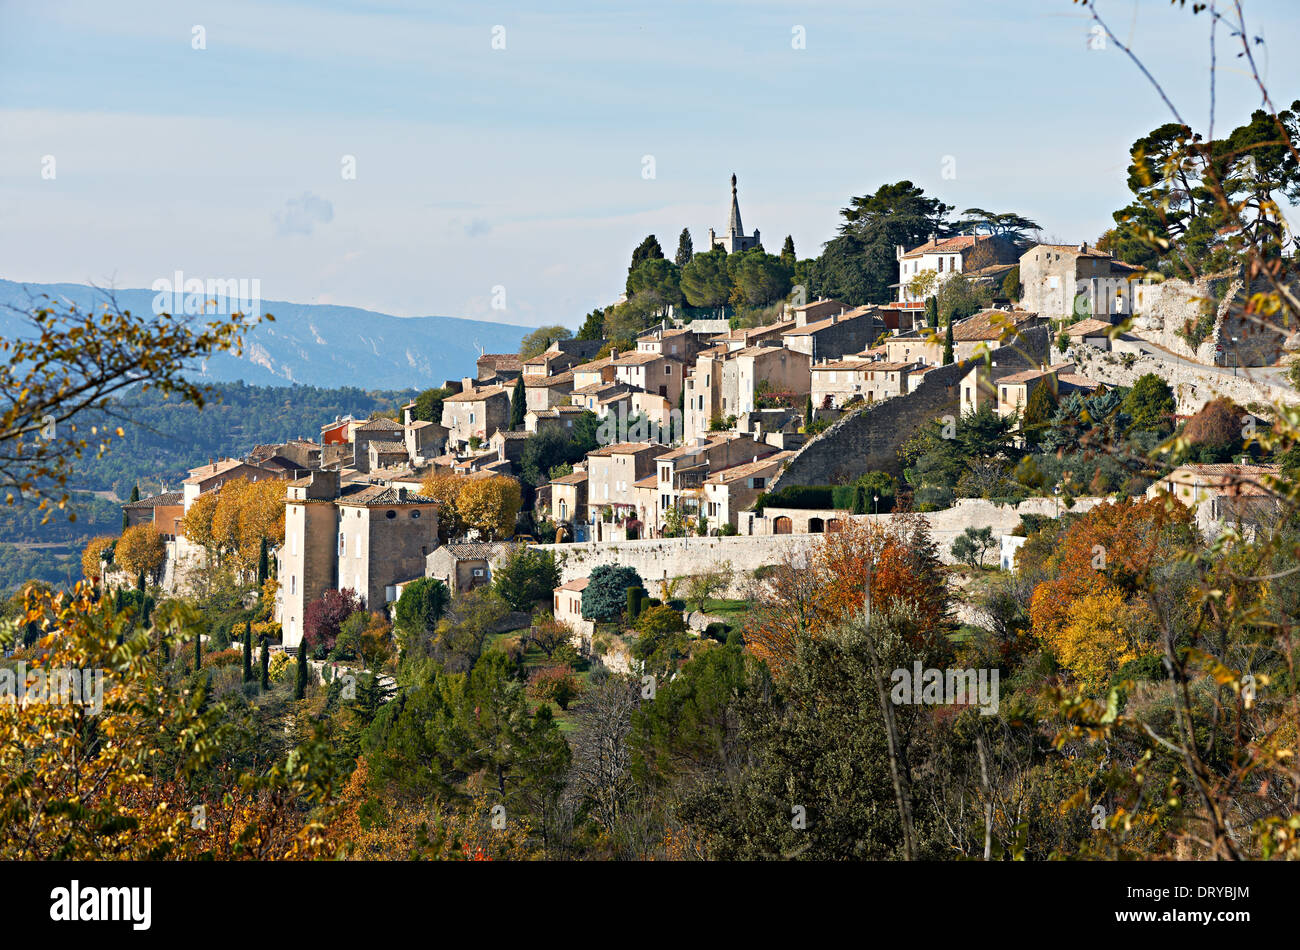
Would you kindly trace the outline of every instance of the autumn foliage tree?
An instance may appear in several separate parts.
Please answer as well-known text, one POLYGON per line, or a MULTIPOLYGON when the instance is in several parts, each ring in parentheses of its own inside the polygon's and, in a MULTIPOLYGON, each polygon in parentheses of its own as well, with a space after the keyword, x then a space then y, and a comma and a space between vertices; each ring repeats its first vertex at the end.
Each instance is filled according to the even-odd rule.
POLYGON ((1149 625, 1149 613, 1140 609, 1139 594, 1150 586, 1153 571, 1190 547, 1196 539, 1188 508, 1159 498, 1136 501, 1126 497, 1116 503, 1098 505, 1072 522, 1052 544, 1050 554, 1039 564, 1021 564, 1021 569, 1040 571, 1045 578, 1036 585, 1030 601, 1031 630, 1038 639, 1048 645, 1081 684, 1094 689, 1104 685, 1104 675, 1142 651, 1142 633, 1149 625))
POLYGON ((156 575, 166 561, 166 549, 162 537, 152 524, 140 524, 128 528, 117 542, 114 551, 114 562, 131 575, 144 574, 147 578, 156 575))
POLYGON ((103 563, 106 558, 111 552, 117 540, 114 536, 97 536, 88 542, 82 553, 81 562, 84 577, 91 582, 97 582, 101 575, 104 568, 103 563))
POLYGON ((321 646, 332 650, 344 622, 354 613, 362 609, 356 594, 351 589, 339 590, 330 589, 324 592, 320 598, 308 604, 304 611, 303 628, 304 641, 314 648, 321 646))
POLYGON ((802 555, 787 550, 743 636, 750 651, 778 671, 793 657, 800 632, 819 635, 862 613, 869 585, 873 611, 905 610, 913 617, 919 639, 935 638, 944 632, 948 603, 946 585, 927 520, 917 514, 902 514, 886 525, 852 522, 836 532, 825 535, 821 542, 802 555))

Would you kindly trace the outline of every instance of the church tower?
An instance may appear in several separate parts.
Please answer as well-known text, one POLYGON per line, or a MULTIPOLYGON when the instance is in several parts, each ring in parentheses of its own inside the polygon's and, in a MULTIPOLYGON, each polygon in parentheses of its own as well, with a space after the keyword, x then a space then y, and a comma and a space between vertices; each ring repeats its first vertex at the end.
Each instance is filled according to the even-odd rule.
POLYGON ((731 176, 731 202, 727 232, 720 236, 710 227, 709 232, 709 247, 721 246, 728 254, 743 251, 758 245, 761 241, 757 228, 751 237, 744 234, 738 203, 737 190, 737 178, 734 172, 731 176))

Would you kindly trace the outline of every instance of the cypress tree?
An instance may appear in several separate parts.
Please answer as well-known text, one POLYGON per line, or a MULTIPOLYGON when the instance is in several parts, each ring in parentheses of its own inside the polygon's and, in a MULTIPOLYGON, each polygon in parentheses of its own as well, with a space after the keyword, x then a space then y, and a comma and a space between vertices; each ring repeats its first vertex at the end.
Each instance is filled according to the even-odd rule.
MULTIPOLYGON (((137 483, 133 488, 129 498, 129 503, 139 502, 140 498, 140 493, 137 483)), ((122 529, 124 533, 129 525, 128 513, 123 509, 122 525, 122 529)))
POLYGON ((780 255, 781 260, 783 265, 793 270, 797 262, 794 244, 791 235, 787 235, 783 244, 780 255))
POLYGON ((194 656, 195 654, 195 672, 200 672, 202 669, 202 648, 201 644, 202 640, 201 634, 196 632, 194 643, 195 647, 194 656))
POLYGON ((269 689, 269 646, 264 635, 262 639, 260 662, 260 686, 263 691, 269 689))
POLYGON ((145 589, 145 573, 142 569, 138 574, 137 583, 137 589, 143 593, 145 589))
POLYGON ((947 322, 945 334, 945 339, 943 353, 943 365, 950 365, 954 360, 954 340, 953 333, 952 316, 950 316, 947 322))
POLYGON ((925 327, 933 329, 937 328, 939 323, 939 318, 937 300, 936 296, 931 296, 926 299, 924 313, 925 327))
POLYGON ((297 674, 295 688, 295 700, 302 700, 305 696, 308 678, 308 669, 307 655, 308 645, 305 639, 299 644, 297 662, 297 674))
POLYGON ((679 238, 679 242, 674 261, 678 267, 683 266, 691 260, 693 256, 693 242, 688 228, 683 228, 679 238))
POLYGON ((260 543, 259 558, 257 572, 257 577, 259 592, 269 576, 269 553, 267 540, 264 536, 260 543))
POLYGON ((243 681, 246 683, 253 681, 252 658, 252 632, 251 619, 246 622, 243 649, 243 681))
POLYGON ((805 421, 805 428, 811 425, 813 418, 813 405, 811 397, 811 392, 806 396, 805 411, 804 409, 805 421))
POLYGON ((526 404, 526 394, 522 374, 516 381, 511 399, 511 409, 510 428, 515 431, 523 426, 526 404))

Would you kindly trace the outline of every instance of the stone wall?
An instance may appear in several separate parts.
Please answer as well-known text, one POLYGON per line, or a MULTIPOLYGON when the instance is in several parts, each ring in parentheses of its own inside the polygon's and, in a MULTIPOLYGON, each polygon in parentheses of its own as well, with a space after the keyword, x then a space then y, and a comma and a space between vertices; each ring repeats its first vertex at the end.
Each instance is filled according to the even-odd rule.
MULTIPOLYGON (((768 490, 774 490, 784 485, 818 485, 846 483, 871 470, 882 470, 901 477, 901 466, 897 454, 898 447, 932 419, 960 413, 960 381, 974 366, 974 360, 931 369, 917 388, 907 394, 875 403, 844 417, 803 446, 789 461, 768 490)), ((1001 346, 991 351, 992 374, 995 379, 1036 366, 1048 356, 1050 331, 1045 326, 1023 330, 1014 344, 1001 346)))
POLYGON ((1295 403, 1300 397, 1293 391, 1259 380, 1208 367, 1201 368, 1146 356, 1130 354, 1109 353, 1077 342, 1071 349, 1079 373, 1097 381, 1118 386, 1132 386, 1141 375, 1152 373, 1168 382, 1175 394, 1176 412, 1181 415, 1192 415, 1214 398, 1223 396, 1244 407, 1254 404, 1295 403))
MULTIPOLYGON (((689 576, 728 560, 735 573, 728 595, 739 596, 757 568, 779 563, 787 552, 808 551, 823 541, 824 534, 799 534, 775 535, 769 533, 750 536, 644 540, 594 544, 537 545, 562 555, 561 582, 587 577, 595 566, 616 564, 635 568, 653 595, 661 596, 664 579, 689 576)), ((1056 515, 1059 507, 1055 499, 1031 498, 1016 506, 1000 505, 981 499, 961 499, 950 509, 925 514, 943 562, 953 563, 949 551, 952 541, 967 528, 992 527, 994 535, 1008 534, 1020 523, 1021 513, 1056 515)), ((888 524, 895 514, 853 516, 842 512, 842 518, 888 524)), ((1078 498, 1072 511, 1085 512, 1104 499, 1078 498)))

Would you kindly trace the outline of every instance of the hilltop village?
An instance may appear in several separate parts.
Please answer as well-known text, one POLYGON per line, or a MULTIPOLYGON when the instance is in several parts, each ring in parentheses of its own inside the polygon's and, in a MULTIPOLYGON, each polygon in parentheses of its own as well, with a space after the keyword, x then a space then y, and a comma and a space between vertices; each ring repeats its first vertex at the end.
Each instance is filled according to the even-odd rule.
MULTIPOLYGON (((1278 470, 1231 449, 1159 470, 1092 463, 1038 472, 1046 455, 1079 451, 1060 439, 1101 401, 1145 399, 1131 415, 1156 408, 1152 432, 1169 431, 1201 413, 1289 399, 1289 390, 1240 368, 1276 364, 1289 340, 1242 338, 1222 304, 1195 348, 1180 331, 1214 288, 1175 280, 1151 283, 1143 270, 1093 246, 1018 242, 999 234, 965 233, 896 249, 899 277, 892 302, 858 306, 793 290, 764 323, 661 307, 632 340, 558 338, 531 355, 482 353, 473 374, 444 382, 390 416, 324 421, 315 437, 252 447, 244 457, 215 459, 190 471, 181 489, 126 504, 126 523, 153 527, 165 552, 149 573, 166 592, 181 591, 213 561, 212 518, 219 492, 270 482, 283 518, 262 542, 263 573, 273 580, 277 649, 298 651, 310 605, 331 591, 350 591, 363 610, 388 612, 414 580, 437 578, 454 598, 491 583, 498 566, 524 545, 555 552, 559 574, 552 607, 579 645, 591 650, 593 623, 581 600, 592 569, 621 565, 664 600, 685 577, 722 570, 718 593, 736 592, 793 548, 851 524, 922 512, 946 562, 960 562, 974 537, 1008 570, 1025 538, 1022 516, 1052 516, 1126 496, 1169 494, 1194 510, 1203 526, 1268 517, 1266 495, 1243 486, 1278 470), (965 446, 964 429, 983 432, 988 444, 950 462, 960 470, 943 479, 926 434, 965 446), (936 300, 945 284, 957 281, 982 304, 940 320, 936 300)), ((733 175, 730 222, 724 234, 708 231, 712 254, 761 252, 758 233, 743 233, 733 175)))

